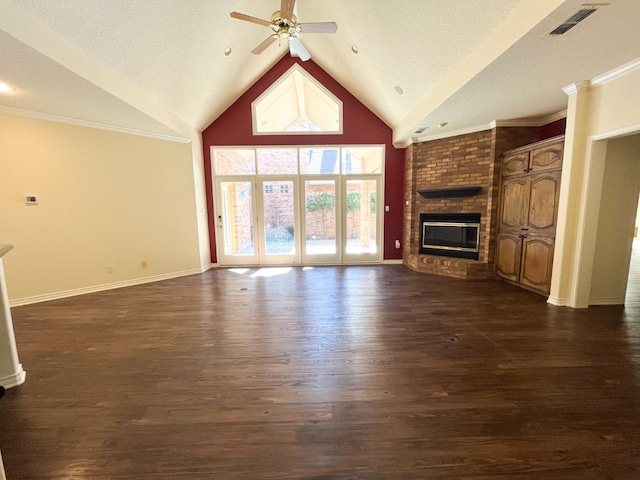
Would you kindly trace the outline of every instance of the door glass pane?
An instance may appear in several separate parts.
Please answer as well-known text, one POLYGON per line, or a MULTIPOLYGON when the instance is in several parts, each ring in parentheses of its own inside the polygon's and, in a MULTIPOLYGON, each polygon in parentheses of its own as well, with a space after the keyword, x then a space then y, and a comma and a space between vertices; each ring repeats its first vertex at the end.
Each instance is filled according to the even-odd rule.
POLYGON ((369 146, 365 147, 343 147, 342 152, 342 174, 359 174, 364 173, 368 174, 375 173, 381 173, 383 158, 383 148, 379 146, 369 146))
POLYGON ((226 175, 252 175, 256 173, 255 154, 255 149, 216 149, 213 153, 214 158, 215 172, 217 176, 226 175))
POLYGON ((305 203, 306 207, 305 220, 305 229, 306 233, 305 246, 305 254, 311 255, 336 254, 336 189, 334 180, 307 180, 305 183, 305 203))
POLYGON ((278 174, 283 175, 294 174, 298 174, 298 152, 297 148, 265 148, 257 150, 258 162, 258 173, 261 175, 273 175, 278 174))
POLYGON ((295 222, 294 181, 263 181, 263 200, 265 251, 266 255, 286 255, 295 254, 295 222))
POLYGON ((322 174, 327 175, 339 173, 340 165, 338 148, 324 148, 302 147, 300 150, 300 170, 302 174, 322 174))
POLYGON ((377 230, 376 217, 377 201, 376 180, 350 180, 346 182, 346 197, 345 201, 347 233, 346 253, 356 254, 363 253, 376 253, 376 234, 377 230))
POLYGON ((224 245, 224 254, 240 256, 249 255, 254 255, 254 246, 252 200, 252 186, 251 182, 223 182, 220 182, 220 194, 222 205, 222 225, 224 245))

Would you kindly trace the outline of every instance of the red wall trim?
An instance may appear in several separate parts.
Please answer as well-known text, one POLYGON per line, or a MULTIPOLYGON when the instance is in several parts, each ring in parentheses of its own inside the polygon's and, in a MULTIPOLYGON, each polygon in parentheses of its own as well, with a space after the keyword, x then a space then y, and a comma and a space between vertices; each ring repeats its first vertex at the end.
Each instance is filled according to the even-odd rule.
POLYGON ((302 145, 385 144, 385 205, 389 205, 389 212, 385 212, 384 225, 383 258, 387 260, 402 258, 402 251, 395 248, 395 239, 402 241, 403 196, 405 149, 395 149, 392 143, 392 129, 389 127, 328 74, 311 60, 304 62, 286 55, 206 129, 202 133, 210 239, 211 258, 213 263, 217 263, 217 254, 215 244, 215 225, 213 215, 213 199, 210 151, 212 146, 263 146, 267 145, 298 146, 302 145), (252 132, 251 103, 266 90, 296 63, 305 70, 343 102, 343 133, 327 135, 266 135, 254 136, 252 132))

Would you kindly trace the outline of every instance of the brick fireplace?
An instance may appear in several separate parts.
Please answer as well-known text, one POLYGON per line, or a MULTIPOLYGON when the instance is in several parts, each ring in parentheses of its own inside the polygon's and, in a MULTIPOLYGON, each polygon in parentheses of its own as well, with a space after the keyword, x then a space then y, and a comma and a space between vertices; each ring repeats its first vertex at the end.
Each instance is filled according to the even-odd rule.
POLYGON ((540 127, 497 127, 493 129, 448 138, 413 144, 407 148, 405 167, 405 193, 403 263, 415 271, 459 278, 487 278, 493 276, 493 265, 497 222, 500 173, 502 153, 514 148, 538 141, 540 137, 540 127), (480 214, 477 260, 420 253, 421 214, 480 214))

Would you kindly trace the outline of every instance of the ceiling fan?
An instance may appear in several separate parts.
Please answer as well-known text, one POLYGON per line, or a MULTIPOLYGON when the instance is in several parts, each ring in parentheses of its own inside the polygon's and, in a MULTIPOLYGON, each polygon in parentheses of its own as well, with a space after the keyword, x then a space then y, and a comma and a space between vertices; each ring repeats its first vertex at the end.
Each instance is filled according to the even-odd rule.
POLYGON ((300 33, 334 33, 338 30, 335 22, 323 22, 299 23, 297 18, 293 13, 295 0, 281 0, 281 8, 272 14, 270 21, 265 20, 237 12, 231 12, 230 16, 233 18, 269 27, 273 32, 269 37, 252 50, 252 54, 259 54, 266 50, 269 46, 278 40, 283 39, 288 41, 291 54, 296 55, 305 61, 311 58, 311 55, 302 43, 299 37, 300 33))

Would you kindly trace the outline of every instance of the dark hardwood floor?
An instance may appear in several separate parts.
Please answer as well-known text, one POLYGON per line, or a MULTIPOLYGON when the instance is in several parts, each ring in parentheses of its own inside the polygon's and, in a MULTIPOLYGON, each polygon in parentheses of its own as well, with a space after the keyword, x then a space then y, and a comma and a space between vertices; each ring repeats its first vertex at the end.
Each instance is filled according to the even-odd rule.
POLYGON ((21 362, 27 371, 26 384, 8 391, 0 403, 0 447, 9 479, 415 479, 640 479, 640 279, 633 275, 629 306, 575 310, 547 305, 545 298, 502 282, 457 280, 415 273, 400 265, 294 269, 271 276, 255 276, 256 268, 241 274, 221 268, 199 275, 12 309, 21 362))

